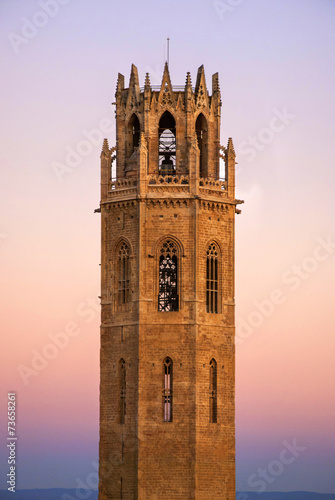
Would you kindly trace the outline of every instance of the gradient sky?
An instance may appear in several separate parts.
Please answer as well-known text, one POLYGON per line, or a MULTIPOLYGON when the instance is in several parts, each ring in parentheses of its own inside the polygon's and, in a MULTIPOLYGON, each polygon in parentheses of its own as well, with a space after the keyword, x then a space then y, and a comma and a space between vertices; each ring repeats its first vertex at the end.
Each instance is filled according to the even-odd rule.
MULTIPOLYGON (((266 485, 267 491, 305 490, 335 493, 334 301, 335 289, 335 175, 334 171, 335 7, 334 0, 220 0, 112 1, 64 0, 47 16, 40 13, 45 0, 0 0, 1 87, 0 158, 1 355, 0 404, 1 431, 4 439, 7 392, 15 389, 18 398, 19 488, 77 487, 79 477, 84 483, 95 468, 98 455, 99 325, 100 219, 93 211, 99 204, 99 141, 77 159, 77 167, 66 165, 67 151, 80 148, 86 134, 100 128, 112 146, 115 142, 114 111, 110 105, 114 100, 117 72, 123 73, 128 81, 131 63, 137 65, 142 86, 146 72, 151 73, 151 84, 159 84, 162 77, 166 36, 171 38, 170 71, 173 84, 183 85, 189 70, 195 83, 197 68, 204 63, 210 93, 212 73, 219 71, 222 96, 222 145, 232 135, 238 155, 237 197, 246 200, 236 221, 237 370, 236 375, 237 490, 258 490, 250 485, 262 469, 274 471, 266 485), (51 336, 66 330, 73 332, 65 348, 49 348, 48 355, 54 357, 23 381, 22 366, 32 368, 33 358, 53 343, 51 336), (281 462, 284 443, 297 443, 301 450, 289 465, 281 462), (55 161, 68 167, 59 180, 55 172, 55 161), (33 21, 41 27, 27 27, 33 21)), ((4 444, 0 448, 2 488, 6 487, 6 450, 4 444)))

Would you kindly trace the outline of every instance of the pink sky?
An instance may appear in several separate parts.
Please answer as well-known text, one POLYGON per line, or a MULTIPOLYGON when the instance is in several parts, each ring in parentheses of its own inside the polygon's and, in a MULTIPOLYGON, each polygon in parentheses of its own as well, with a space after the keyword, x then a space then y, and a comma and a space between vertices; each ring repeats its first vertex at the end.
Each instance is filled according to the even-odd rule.
MULTIPOLYGON (((80 154, 75 167, 65 162, 68 151, 77 150, 93 129, 115 145, 113 100, 118 71, 128 79, 131 63, 137 64, 142 86, 146 71, 151 74, 151 84, 158 85, 162 76, 166 35, 171 38, 170 72, 173 84, 183 85, 189 70, 195 83, 197 68, 204 63, 210 93, 212 73, 219 71, 222 97, 222 145, 232 135, 240 168, 236 178, 236 197, 246 200, 236 221, 236 264, 237 370, 236 375, 237 489, 255 491, 248 478, 279 458, 285 442, 296 442, 305 449, 268 486, 268 491, 301 490, 334 492, 334 303, 335 284, 334 63, 335 4, 331 0, 231 1, 170 0, 160 7, 152 0, 141 3, 68 1, 24 42, 14 42, 12 33, 23 36, 27 22, 38 21, 39 1, 14 2, 3 0, 0 7, 1 24, 2 109, 0 126, 2 139, 0 180, 2 185, 0 231, 1 278, 0 297, 2 346, 1 353, 1 430, 5 433, 6 393, 15 389, 18 399, 19 459, 19 487, 76 487, 76 477, 84 480, 93 469, 98 454, 99 314, 96 299, 99 294, 100 220, 93 210, 99 206, 99 139, 87 154, 80 154), (32 359, 66 329, 72 333, 65 348, 50 347, 46 366, 22 378, 22 366, 32 369, 32 359), (57 179, 55 162, 67 165, 68 170, 57 179)), ((0 453, 2 472, 7 470, 4 446, 0 453)), ((2 473, 0 487, 6 487, 2 473)))

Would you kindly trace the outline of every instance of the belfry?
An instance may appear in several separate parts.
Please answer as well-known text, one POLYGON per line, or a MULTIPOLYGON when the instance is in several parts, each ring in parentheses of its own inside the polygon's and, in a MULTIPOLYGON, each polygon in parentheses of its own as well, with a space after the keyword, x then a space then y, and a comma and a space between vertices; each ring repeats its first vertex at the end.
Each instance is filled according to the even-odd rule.
POLYGON ((99 500, 124 499, 235 500, 235 415, 234 220, 240 200, 235 200, 235 154, 232 138, 225 147, 220 145, 221 97, 217 72, 212 77, 212 95, 208 93, 203 65, 199 68, 194 88, 188 72, 184 86, 172 86, 167 63, 160 87, 151 86, 149 74, 145 77, 144 87, 140 88, 137 68, 132 64, 129 86, 125 89, 124 76, 119 73, 116 92, 116 146, 110 147, 105 138, 101 154, 101 333, 100 436, 99 500), (220 178, 220 160, 225 163, 225 179, 220 178))

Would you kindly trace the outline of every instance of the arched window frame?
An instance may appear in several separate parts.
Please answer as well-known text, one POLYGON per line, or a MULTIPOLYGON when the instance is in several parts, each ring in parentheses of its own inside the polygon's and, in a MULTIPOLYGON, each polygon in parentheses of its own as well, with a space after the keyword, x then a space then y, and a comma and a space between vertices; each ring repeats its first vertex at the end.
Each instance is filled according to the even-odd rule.
POLYGON ((115 310, 126 310, 128 307, 131 300, 131 255, 132 255, 130 242, 123 237, 117 244, 114 251, 116 265, 115 268, 115 278, 114 282, 115 298, 115 310))
POLYGON ((200 151, 200 164, 199 166, 200 170, 199 175, 203 178, 208 177, 208 121, 205 115, 201 111, 196 118, 195 127, 195 131, 197 139, 197 143, 200 151))
POLYGON ((127 132, 126 145, 126 157, 129 158, 134 152, 135 148, 139 146, 141 129, 140 122, 138 116, 134 112, 130 117, 126 128, 127 132))
POLYGON ((175 312, 180 310, 180 291, 181 275, 180 256, 181 254, 179 245, 175 239, 171 237, 166 237, 158 242, 157 253, 157 285, 158 307, 158 312, 175 312))
POLYGON ((176 120, 172 113, 168 110, 166 108, 159 118, 158 127, 158 170, 160 175, 175 175, 176 172, 177 137, 176 130, 176 120), (167 162, 170 158, 171 162, 167 162))
POLYGON ((126 410, 126 365, 125 361, 122 357, 119 362, 119 420, 120 424, 124 424, 125 422, 126 410))
POLYGON ((162 397, 163 407, 163 422, 172 422, 173 416, 173 362, 170 357, 166 357, 163 362, 163 384, 162 397))
POLYGON ((212 241, 207 245, 206 254, 206 264, 205 268, 206 278, 205 285, 206 283, 206 294, 205 298, 206 306, 206 313, 217 314, 221 312, 221 304, 222 274, 222 266, 221 251, 220 247, 216 241, 212 241))
POLYGON ((212 358, 209 365, 209 423, 217 423, 217 366, 216 359, 212 358))

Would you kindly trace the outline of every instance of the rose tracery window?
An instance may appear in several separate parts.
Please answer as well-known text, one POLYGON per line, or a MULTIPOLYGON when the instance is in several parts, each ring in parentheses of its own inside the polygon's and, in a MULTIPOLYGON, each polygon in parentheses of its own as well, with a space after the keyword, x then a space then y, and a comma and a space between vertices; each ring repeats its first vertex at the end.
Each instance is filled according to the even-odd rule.
POLYGON ((171 358, 168 357, 164 359, 163 366, 164 385, 163 390, 163 418, 164 422, 172 422, 172 370, 173 364, 171 358))
POLYGON ((159 258, 159 282, 158 305, 158 311, 178 311, 179 307, 178 300, 178 266, 177 249, 175 243, 170 240, 166 240, 161 246, 159 258))
POLYGON ((219 313, 219 284, 218 265, 219 251, 217 243, 211 243, 208 248, 207 252, 206 267, 206 311, 209 313, 219 313))

